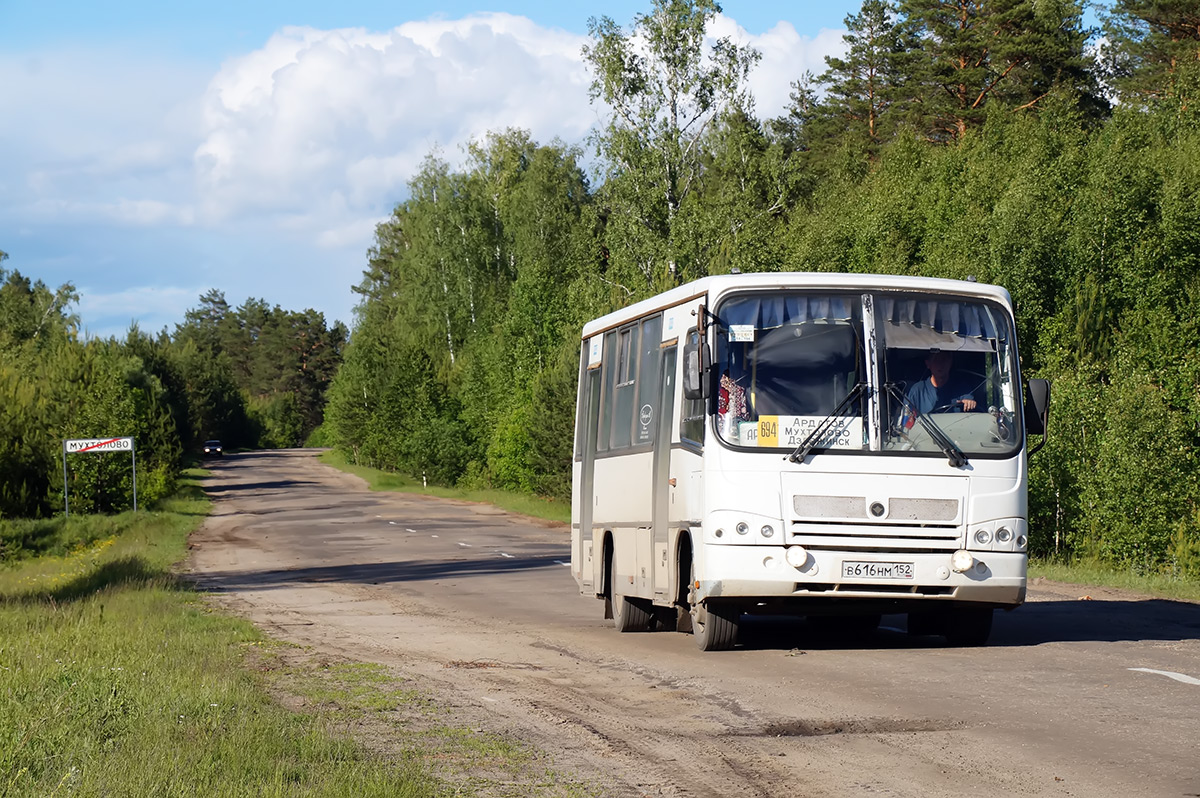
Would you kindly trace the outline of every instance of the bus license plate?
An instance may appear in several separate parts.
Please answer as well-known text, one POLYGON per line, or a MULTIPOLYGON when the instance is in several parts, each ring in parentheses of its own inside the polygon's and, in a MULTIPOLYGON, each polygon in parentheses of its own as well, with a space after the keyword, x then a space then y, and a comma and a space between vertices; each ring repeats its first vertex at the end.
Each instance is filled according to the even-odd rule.
POLYGON ((914 579, 913 562, 884 562, 842 561, 842 578, 909 579, 914 579))

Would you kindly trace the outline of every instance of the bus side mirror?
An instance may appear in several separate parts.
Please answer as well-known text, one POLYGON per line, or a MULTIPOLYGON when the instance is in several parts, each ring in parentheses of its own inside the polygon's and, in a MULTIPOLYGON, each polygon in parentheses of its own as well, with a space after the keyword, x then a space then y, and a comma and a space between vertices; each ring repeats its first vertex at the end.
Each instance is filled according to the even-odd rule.
POLYGON ((1048 427, 1048 418, 1050 399, 1050 381, 1043 379, 1030 379, 1026 389, 1025 416, 1026 430, 1028 434, 1041 435, 1044 439, 1035 448, 1030 450, 1030 454, 1034 453, 1044 445, 1048 427))
POLYGON ((683 373, 683 390, 684 398, 690 400, 704 399, 706 393, 704 376, 709 370, 710 365, 706 347, 696 340, 688 340, 684 346, 683 373))

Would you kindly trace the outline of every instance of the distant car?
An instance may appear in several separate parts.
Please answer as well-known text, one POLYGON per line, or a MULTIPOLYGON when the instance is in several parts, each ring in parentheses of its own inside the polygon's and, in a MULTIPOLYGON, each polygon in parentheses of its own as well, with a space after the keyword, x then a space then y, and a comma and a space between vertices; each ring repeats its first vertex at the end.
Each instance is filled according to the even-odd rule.
POLYGON ((223 456, 223 448, 221 442, 218 440, 209 440, 204 443, 203 450, 204 456, 223 456))

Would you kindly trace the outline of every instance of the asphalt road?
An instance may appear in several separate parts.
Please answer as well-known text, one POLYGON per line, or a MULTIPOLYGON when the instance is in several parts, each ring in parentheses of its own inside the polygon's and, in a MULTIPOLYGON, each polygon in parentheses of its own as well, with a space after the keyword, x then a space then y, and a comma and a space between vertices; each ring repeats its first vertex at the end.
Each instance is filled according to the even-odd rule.
POLYGON ((1069 585, 1032 584, 1026 606, 997 616, 990 646, 958 649, 903 633, 901 619, 885 617, 881 630, 851 642, 822 641, 802 620, 746 619, 742 645, 730 652, 698 652, 689 635, 667 632, 620 635, 604 619, 601 601, 580 596, 570 575, 568 531, 482 505, 368 491, 362 481, 321 465, 310 450, 231 455, 214 462, 204 487, 214 500, 214 514, 193 539, 189 567, 199 583, 276 635, 337 654, 400 668, 470 722, 521 737, 550 754, 555 766, 609 795, 732 796, 1143 796, 1200 797, 1200 606, 1069 585))

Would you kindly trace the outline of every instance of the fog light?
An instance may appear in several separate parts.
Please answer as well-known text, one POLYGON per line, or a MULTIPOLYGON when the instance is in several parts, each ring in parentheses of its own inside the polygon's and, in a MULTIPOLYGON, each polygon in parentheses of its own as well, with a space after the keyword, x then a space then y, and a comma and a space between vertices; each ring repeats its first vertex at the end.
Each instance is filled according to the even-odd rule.
POLYGON ((765 538, 771 538, 774 533, 774 528, 770 525, 763 525, 760 530, 760 534, 765 538))
POLYGON ((960 549, 952 554, 951 566, 952 570, 958 573, 964 573, 972 568, 975 561, 970 552, 960 549))
POLYGON ((986 529, 980 529, 975 532, 974 537, 975 541, 980 545, 986 545, 990 543, 992 535, 990 530, 986 529))
POLYGON ((744 535, 748 534, 749 529, 748 524, 743 521, 738 523, 735 528, 736 532, 740 535, 744 535))
POLYGON ((1010 542, 1013 536, 1012 532, 1006 527, 1000 527, 996 532, 996 540, 1001 543, 1006 543, 1010 542))
POLYGON ((803 546, 791 546, 786 549, 785 558, 788 564, 798 569, 803 567, 808 562, 808 552, 802 547, 803 546))

